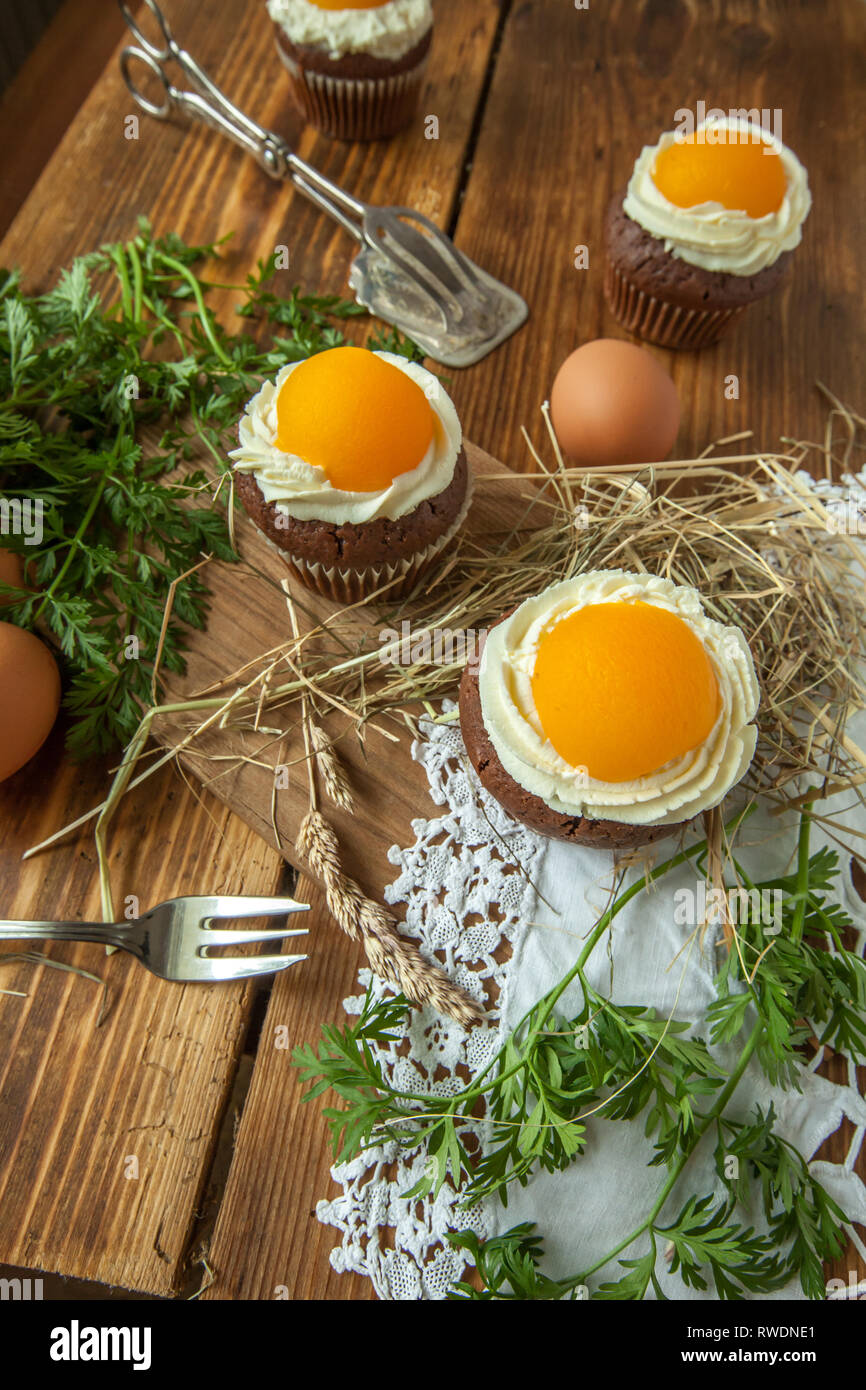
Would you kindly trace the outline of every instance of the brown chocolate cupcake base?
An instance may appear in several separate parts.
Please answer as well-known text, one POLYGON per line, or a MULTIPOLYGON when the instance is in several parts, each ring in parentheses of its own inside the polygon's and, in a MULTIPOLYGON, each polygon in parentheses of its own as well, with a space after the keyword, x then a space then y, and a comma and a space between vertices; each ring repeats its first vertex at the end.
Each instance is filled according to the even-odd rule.
POLYGON ((604 292, 608 307, 623 327, 643 340, 676 350, 697 350, 717 343, 745 312, 745 307, 723 310, 694 310, 670 303, 639 289, 608 259, 605 269, 604 292))
POLYGON ((650 234, 623 211, 623 192, 611 199, 605 220, 606 265, 604 291, 609 308, 626 329, 644 339, 674 349, 698 349, 716 343, 739 319, 748 305, 772 292, 786 277, 791 253, 783 253, 774 264, 750 277, 710 271, 687 263, 666 250, 663 240, 650 234))
POLYGON ((615 821, 564 815, 554 810, 539 797, 523 788, 505 769, 484 725, 477 668, 467 666, 461 679, 459 694, 460 725, 469 759, 482 784, 494 799, 515 819, 541 835, 589 847, 608 850, 626 850, 656 841, 679 831, 685 823, 657 826, 631 825, 615 821))
POLYGON ((382 59, 370 54, 354 53, 333 59, 323 47, 293 44, 281 28, 277 33, 278 52, 289 74, 293 98, 301 113, 309 124, 331 137, 349 140, 373 140, 393 135, 410 123, 417 108, 432 39, 432 26, 423 39, 399 59, 382 59))
POLYGON ((305 521, 286 515, 277 504, 267 502, 253 473, 235 472, 235 492, 251 519, 281 555, 298 579, 319 593, 345 603, 360 601, 387 585, 381 596, 383 603, 405 596, 434 564, 464 522, 471 500, 471 478, 465 452, 461 447, 449 486, 397 519, 380 518, 364 523, 337 523, 315 520, 305 521))

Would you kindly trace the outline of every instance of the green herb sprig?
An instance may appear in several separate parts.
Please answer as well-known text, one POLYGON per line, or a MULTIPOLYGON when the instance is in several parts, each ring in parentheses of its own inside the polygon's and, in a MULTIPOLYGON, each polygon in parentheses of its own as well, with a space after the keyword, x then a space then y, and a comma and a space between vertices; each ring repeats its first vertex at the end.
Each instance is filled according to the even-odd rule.
MULTIPOLYGON (((824 849, 809 855, 809 814, 802 813, 796 874, 747 886, 782 893, 781 920, 766 924, 751 906, 736 927, 737 942, 718 974, 710 1043, 684 1035, 689 1025, 641 1006, 613 1005, 586 980, 585 963, 618 913, 645 885, 644 879, 617 893, 567 975, 528 1013, 487 1066, 455 1095, 438 1097, 392 1088, 371 1044, 397 1037, 404 1001, 366 999, 360 1018, 346 1028, 326 1027, 318 1049, 299 1047, 293 1059, 316 1096, 331 1088, 343 1104, 325 1111, 338 1161, 386 1141, 426 1151, 433 1161, 407 1197, 438 1190, 449 1177, 467 1204, 495 1194, 506 1204, 511 1183, 525 1184, 534 1171, 563 1169, 577 1159, 585 1146, 587 1120, 595 1112, 615 1120, 643 1119, 646 1134, 655 1136, 655 1162, 669 1169, 652 1208, 636 1229, 600 1260, 566 1280, 553 1281, 540 1272, 541 1238, 525 1225, 483 1245, 472 1232, 455 1233, 451 1241, 474 1256, 483 1287, 460 1283, 454 1296, 470 1298, 562 1298, 582 1296, 590 1277, 643 1236, 651 1247, 640 1259, 622 1259, 623 1277, 601 1285, 592 1296, 603 1299, 642 1298, 651 1287, 663 1298, 657 1272, 658 1250, 669 1249, 672 1269, 689 1286, 705 1289, 710 1278, 720 1299, 773 1291, 798 1274, 807 1297, 823 1297, 822 1263, 844 1249, 844 1213, 810 1173, 805 1158, 774 1131, 772 1110, 747 1126, 730 1118, 728 1106, 753 1057, 774 1083, 797 1085, 798 1047, 817 1027, 858 1062, 866 1056, 861 1018, 866 966, 842 941, 849 919, 829 898, 839 871, 837 855, 824 849), (728 1186, 727 1199, 694 1195, 671 1222, 661 1223, 667 1201, 703 1136, 716 1130, 719 1173, 728 1186), (735 1214, 744 1200, 745 1172, 760 1179, 768 1230, 759 1234, 735 1214), (477 1104, 483 1097, 491 1130, 483 1156, 474 1156, 464 1139, 478 1127, 477 1104), (583 1006, 573 1017, 560 1017, 556 1005, 573 980, 581 983, 583 1006), (712 1043, 743 1041, 737 1063, 725 1074, 710 1049, 712 1043), (727 1180, 723 1158, 736 1154, 742 1177, 727 1180)), ((651 882, 707 850, 705 840, 657 865, 647 877, 651 882)), ((725 827, 731 836, 742 816, 725 827)))
MULTIPOLYGON (((184 627, 203 627, 207 606, 206 582, 201 572, 188 573, 207 555, 233 560, 225 506, 229 489, 216 487, 200 465, 209 458, 220 479, 241 409, 263 379, 283 365, 345 342, 342 324, 366 312, 353 301, 302 295, 297 287, 285 298, 270 288, 276 261, 261 261, 242 287, 218 286, 200 278, 199 267, 219 254, 217 245, 188 245, 175 235, 156 237, 143 219, 135 237, 76 260, 47 293, 25 294, 18 272, 0 271, 0 494, 43 504, 43 537, 38 545, 28 545, 23 536, 4 536, 1 543, 26 558, 28 589, 3 590, 12 600, 3 618, 48 632, 65 657, 70 752, 82 758, 129 741, 152 698, 156 658, 170 585, 177 581, 170 621, 164 636, 160 670, 183 671, 184 627), (254 320, 265 347, 249 332, 228 332, 206 305, 210 290, 238 288, 241 322, 254 320), (156 449, 143 444, 142 429, 162 429, 156 449)), ((398 335, 394 345, 407 356, 418 356, 416 348, 398 335)))

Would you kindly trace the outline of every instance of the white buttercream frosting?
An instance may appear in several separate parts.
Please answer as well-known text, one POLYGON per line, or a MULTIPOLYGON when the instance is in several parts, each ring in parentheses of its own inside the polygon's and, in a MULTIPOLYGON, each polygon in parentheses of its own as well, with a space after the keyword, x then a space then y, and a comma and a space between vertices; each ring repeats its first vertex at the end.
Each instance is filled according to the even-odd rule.
POLYGON ((554 585, 521 604, 508 619, 491 629, 481 660, 479 682, 483 722, 502 764, 515 781, 560 814, 642 825, 663 825, 683 821, 717 805, 729 789, 743 777, 754 755, 758 733, 753 723, 760 697, 753 661, 742 631, 707 618, 697 591, 665 579, 618 570, 594 571, 554 585), (566 762, 546 737, 532 696, 532 679, 542 633, 589 604, 637 601, 656 606, 682 619, 703 644, 717 678, 721 707, 712 731, 700 745, 651 774, 630 782, 605 782, 566 762))
MULTIPOLYGON (((677 132, 664 132, 656 145, 644 147, 634 167, 623 205, 625 213, 653 236, 663 239, 666 251, 688 263, 710 271, 752 277, 801 243, 802 225, 812 205, 806 170, 794 153, 766 130, 760 136, 782 160, 787 187, 780 208, 757 219, 712 200, 686 209, 671 203, 660 191, 651 177, 657 155, 677 141, 677 132)), ((759 128, 738 117, 698 125, 697 131, 735 131, 739 139, 753 134, 759 128)))
POLYGON ((268 0, 267 7, 271 19, 280 26, 292 43, 327 48, 330 57, 337 59, 347 54, 364 53, 380 58, 397 60, 422 41, 434 21, 431 0, 392 0, 370 9, 323 9, 307 0, 268 0))
POLYGON ((337 524, 366 522, 379 518, 395 519, 410 512, 422 502, 441 493, 451 483, 462 443, 462 431, 455 407, 437 378, 422 366, 393 353, 381 352, 375 354, 405 373, 424 391, 433 413, 433 440, 418 466, 395 477, 387 488, 370 492, 345 491, 333 486, 322 468, 313 466, 298 456, 283 452, 277 445, 277 398, 284 381, 302 363, 290 363, 281 369, 274 382, 266 382, 248 403, 239 425, 239 446, 229 453, 237 471, 252 473, 267 502, 277 504, 278 511, 301 520, 319 520, 337 524))

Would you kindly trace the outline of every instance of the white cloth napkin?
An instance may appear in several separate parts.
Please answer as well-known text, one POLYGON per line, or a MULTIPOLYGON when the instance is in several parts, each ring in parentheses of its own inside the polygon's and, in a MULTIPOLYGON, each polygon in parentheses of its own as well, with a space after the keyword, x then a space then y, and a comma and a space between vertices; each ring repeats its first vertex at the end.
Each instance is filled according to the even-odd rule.
MULTIPOLYGON (((546 1272, 560 1278, 592 1265, 636 1227, 647 1213, 666 1177, 665 1167, 647 1167, 654 1151, 639 1122, 615 1122, 593 1117, 587 1151, 564 1173, 536 1175, 525 1189, 514 1188, 507 1209, 497 1208, 492 1225, 498 1234, 523 1221, 534 1221, 545 1235, 546 1272)), ((689 1033, 707 1036, 706 1008, 715 997, 713 928, 706 931, 702 951, 696 941, 680 955, 694 928, 674 922, 677 890, 696 891, 695 868, 682 864, 637 897, 614 919, 609 942, 599 942, 588 962, 588 982, 616 1003, 653 1005, 663 1015, 693 1022, 689 1033)), ((579 950, 581 939, 603 910, 610 881, 610 858, 556 842, 548 845, 537 880, 539 891, 558 911, 558 918, 539 903, 537 921, 520 934, 508 977, 505 1005, 506 1028, 514 1026, 538 996, 564 976, 579 950)), ((846 1114, 859 1129, 858 1141, 866 1128, 866 1104, 853 1085, 837 1086, 803 1067, 801 1092, 770 1087, 753 1059, 728 1109, 737 1120, 753 1116, 755 1104, 775 1106, 777 1131, 810 1158, 846 1114)), ((797 820, 781 826, 759 810, 743 826, 741 859, 753 881, 792 871, 797 820)), ((714 1135, 708 1137, 686 1168, 658 1220, 668 1225, 690 1195, 725 1194, 713 1162, 714 1135)), ((857 1223, 866 1219, 866 1189, 851 1167, 820 1163, 820 1180, 857 1223)), ((866 941, 866 912, 844 868, 839 880, 845 906, 857 923, 860 951, 866 941)), ((669 1299, 716 1298, 711 1282, 707 1293, 687 1288, 659 1259, 660 1284, 669 1299)), ((650 1248, 646 1235, 618 1255, 618 1259, 637 1258, 650 1248)), ((603 1267, 593 1281, 619 1278, 624 1272, 615 1261, 603 1267)), ((798 1280, 772 1297, 803 1297, 798 1280)), ((813 826, 810 849, 832 842, 813 826)), ((566 1013, 580 1004, 579 988, 565 997, 566 1013)), ((732 1065, 738 1054, 734 1045, 715 1053, 732 1065)), ((761 1228, 758 1202, 749 1217, 761 1228)), ((667 852, 655 845, 655 854, 663 859, 667 852)))

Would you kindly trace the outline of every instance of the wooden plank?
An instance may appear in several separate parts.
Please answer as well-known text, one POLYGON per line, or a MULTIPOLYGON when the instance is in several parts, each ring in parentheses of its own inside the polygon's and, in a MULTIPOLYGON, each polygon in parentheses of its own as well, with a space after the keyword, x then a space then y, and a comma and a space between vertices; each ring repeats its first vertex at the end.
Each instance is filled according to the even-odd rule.
MULTIPOLYGON (((202 992, 160 984, 120 954, 108 960, 96 947, 54 946, 48 956, 103 974, 112 984, 111 1012, 102 1028, 95 1028, 100 992, 93 984, 48 968, 3 964, 0 988, 24 992, 0 996, 0 1031, 5 1059, 0 1090, 1 1259, 163 1294, 171 1292, 183 1274, 186 1241, 249 1019, 251 994, 248 987, 202 992), (167 1055, 190 1058, 168 1104, 164 1067, 167 1055), (126 1178, 129 1155, 139 1159, 140 1178, 126 1178)), ((251 892, 277 892, 285 877, 282 863, 237 820, 168 771, 154 780, 148 799, 125 807, 112 863, 118 889, 140 893, 145 902, 200 888, 202 870, 230 891, 242 881, 251 892), (201 844, 212 848, 200 857, 190 849, 201 844)), ((34 766, 0 788, 0 874, 16 891, 4 895, 3 912, 15 916, 99 916, 92 847, 87 834, 21 868, 20 851, 99 801, 107 783, 107 763, 74 769, 63 758, 60 728, 34 766)), ((91 0, 69 0, 5 96, 0 115, 0 225, 6 228, 124 29, 113 0, 105 0, 96 24, 91 0)), ((4 943, 4 958, 17 949, 4 943)))
MULTIPOLYGON (((691 6, 681 3, 592 6, 582 12, 551 0, 511 7, 457 226, 457 244, 524 293, 533 311, 529 325, 479 367, 451 375, 451 389, 469 435, 519 469, 529 463, 518 436, 521 423, 536 431, 539 408, 561 359, 582 340, 600 335, 623 336, 603 305, 600 229, 606 201, 642 145, 671 124, 674 109, 702 97, 712 105, 784 105, 787 137, 809 167, 816 204, 790 289, 753 312, 727 343, 699 356, 657 352, 671 367, 685 407, 678 452, 685 457, 716 437, 750 427, 768 444, 793 425, 804 437, 821 435, 824 409, 808 394, 812 376, 820 374, 841 396, 862 402, 862 377, 833 321, 863 278, 853 254, 866 199, 861 167, 850 190, 852 216, 832 233, 834 265, 826 265, 834 185, 846 184, 858 133, 850 127, 859 85, 855 55, 862 50, 863 15, 855 4, 832 4, 819 15, 802 5, 743 3, 691 6), (738 371, 743 387, 740 402, 724 401, 723 376, 738 371), (590 244, 591 272, 572 269, 572 246, 590 244), (824 151, 821 130, 841 135, 832 155, 824 151), (797 65, 810 73, 808 82, 785 87, 797 65), (810 86, 817 37, 817 92, 810 86), (671 74, 686 74, 683 92, 671 74), (796 108, 786 104, 791 90, 797 90, 796 108), (787 343, 779 353, 780 329, 787 343)), ((233 1169, 211 1254, 218 1281, 205 1298, 272 1297, 278 1283, 300 1298, 317 1286, 339 1297, 359 1297, 357 1277, 334 1279, 324 1261, 335 1237, 323 1234, 313 1215, 315 1201, 330 1191, 323 1155, 303 1159, 298 1171, 286 1156, 261 1193, 248 1178, 273 1128, 283 1150, 309 1132, 309 1110, 299 1106, 297 1085, 284 1091, 292 1123, 272 1100, 282 1087, 287 1054, 262 1050, 240 1133, 233 1169), (299 1183, 305 1199, 299 1207, 291 1199, 299 1183)), ((317 1035, 315 1021, 281 999, 282 982, 277 982, 263 1036, 265 1046, 278 1023, 288 1024, 293 1044, 317 1035)), ((837 1160, 848 1141, 841 1135, 827 1146, 837 1160)), ((850 1267, 850 1257, 828 1271, 828 1277, 850 1267)))
MULTIPOLYGON (((646 0, 638 5, 618 0, 580 10, 549 0, 513 5, 504 31, 458 225, 457 244, 526 296, 532 314, 528 325, 481 365, 457 375, 451 389, 468 433, 515 469, 532 467, 518 433, 522 424, 541 437, 539 409, 562 359, 581 342, 599 336, 626 337, 604 304, 602 225, 608 199, 626 182, 641 145, 655 141, 681 107, 781 108, 784 138, 807 167, 814 202, 786 289, 750 309, 736 329, 717 346, 699 354, 650 349, 671 370, 684 410, 675 457, 691 457, 714 439, 752 428, 756 447, 777 448, 780 436, 823 440, 827 407, 812 385, 820 379, 843 401, 862 411, 866 397, 866 357, 861 306, 866 295, 866 269, 861 252, 866 209, 866 105, 863 101, 862 53, 866 47, 866 9, 855 0, 830 0, 819 8, 799 0, 646 0), (732 372, 740 379, 740 400, 726 400, 723 380, 732 372), (589 246, 590 270, 573 269, 573 247, 589 246)), ((853 1247, 827 1270, 827 1277, 866 1277, 866 1262, 853 1247)), ((853 1138, 847 1121, 820 1149, 821 1158, 843 1161, 853 1138)), ((845 1062, 829 1058, 822 1070, 834 1080, 845 1080, 845 1062)), ((866 1149, 856 1168, 866 1180, 866 1149)), ((866 1089, 866 1068, 859 1069, 860 1086, 866 1089)))
MULTIPOLYGON (((110 986, 110 1004, 102 1026, 97 1025, 103 991, 78 976, 28 964, 2 963, 0 989, 24 993, 0 995, 0 1260, 167 1295, 182 1276, 187 1238, 249 1019, 251 985, 187 987, 156 980, 123 952, 107 957, 98 946, 57 944, 44 949, 49 957, 99 974, 110 986)), ((167 770, 153 781, 146 795, 123 807, 112 839, 111 868, 121 906, 128 894, 139 897, 141 908, 186 891, 275 892, 279 879, 275 857, 259 839, 215 803, 198 805, 175 772, 167 770)), ((4 884, 3 916, 98 919, 100 908, 94 851, 86 833, 46 856, 20 863, 21 852, 104 795, 107 768, 99 762, 77 769, 63 757, 60 727, 32 765, 0 786, 0 875, 4 884)), ((0 963, 28 944, 4 943, 0 963)))
MULTIPOLYGON (((568 303, 566 272, 555 258, 575 242, 589 239, 573 230, 575 207, 581 212, 581 224, 599 225, 585 197, 594 182, 557 160, 566 136, 562 118, 574 125, 574 96, 560 84, 526 83, 527 64, 531 61, 581 75, 579 115, 583 132, 594 129, 588 95, 600 96, 594 72, 572 45, 563 47, 557 25, 566 19, 595 25, 593 42, 607 64, 617 42, 631 52, 634 7, 606 11, 607 34, 593 10, 572 13, 548 3, 517 7, 512 14, 481 133, 466 205, 472 216, 460 218, 458 239, 484 263, 522 286, 530 299, 535 320, 512 343, 472 373, 455 376, 453 391, 471 436, 498 450, 507 437, 509 461, 520 466, 523 456, 515 457, 518 422, 531 423, 557 362, 578 340, 571 334, 578 316, 568 303), (551 229, 528 225, 526 189, 532 190, 531 207, 543 206, 551 229), (535 118, 526 93, 543 91, 547 106, 543 120, 535 118), (533 47, 529 23, 544 26, 533 47), (563 166, 568 175, 557 188, 554 182, 563 166), (511 131, 506 150, 501 131, 511 131)), ((293 257, 292 277, 322 288, 340 288, 352 247, 286 189, 274 189, 243 157, 206 132, 183 133, 144 122, 135 149, 121 142, 119 113, 131 108, 112 71, 103 86, 95 91, 52 162, 49 176, 37 190, 3 250, 3 260, 22 260, 32 283, 49 281, 58 263, 104 238, 129 233, 134 209, 150 209, 158 229, 173 227, 192 237, 209 237, 235 225, 242 231, 229 270, 239 279, 256 256, 289 239, 293 257), (83 166, 89 171, 89 187, 110 190, 102 204, 95 197, 82 209, 80 191, 83 166)), ((214 1244, 214 1261, 221 1277, 213 1296, 229 1288, 268 1290, 287 1281, 299 1290, 335 1289, 316 1260, 303 1270, 302 1244, 291 1245, 294 1226, 313 1242, 318 1234, 320 1255, 332 1239, 297 1217, 308 1208, 299 1204, 322 1194, 321 1122, 312 1106, 299 1113, 297 1124, 280 1134, 299 1146, 311 1143, 302 1186, 280 1186, 283 1169, 292 1167, 284 1150, 271 1148, 265 1117, 268 1073, 263 1073, 259 1102, 248 1114, 229 1189, 232 1201, 214 1244), (268 1225, 275 1215, 248 1187, 256 1180, 242 1168, 250 1154, 261 1160, 263 1172, 277 1178, 269 1191, 286 1196, 282 1231, 268 1225), (244 1230, 253 1241, 269 1230, 268 1261, 256 1272, 254 1249, 241 1250, 244 1230), (237 1229, 229 1216, 237 1212, 237 1229)), ((486 50, 495 22, 495 4, 442 13, 452 41, 442 42, 445 25, 440 22, 436 76, 427 106, 443 115, 443 140, 420 147, 411 132, 395 143, 384 161, 379 150, 332 146, 306 133, 297 142, 302 152, 364 196, 413 202, 445 221, 452 205, 465 131, 475 103, 486 50)), ((261 14, 226 3, 217 22, 196 26, 193 4, 172 6, 172 20, 179 32, 250 112, 271 122, 291 137, 298 134, 296 121, 283 108, 284 97, 261 14), (273 87, 264 85, 274 73, 273 87)), ((665 31, 666 15, 687 32, 692 20, 684 5, 643 7, 633 64, 636 90, 658 102, 667 46, 681 42, 676 33, 665 31)), ((715 4, 714 15, 740 29, 741 63, 749 64, 748 43, 788 21, 777 7, 715 4), (744 30, 757 8, 761 17, 751 38, 744 30)), ((668 123, 667 112, 633 137, 636 120, 628 112, 649 110, 646 100, 639 105, 628 89, 620 116, 631 123, 629 137, 617 136, 614 145, 622 178, 641 143, 668 123)), ((821 14, 828 35, 821 49, 824 72, 830 42, 845 50, 841 82, 850 84, 849 46, 859 38, 858 19, 849 5, 842 16, 848 47, 833 36, 832 18, 843 11, 835 4, 821 14)), ((278 1020, 287 1022, 293 1042, 316 1034, 321 1013, 302 1018, 292 999, 276 1003, 278 1020)), ((774 407, 758 357, 750 361, 752 398, 768 415, 774 407)), ((741 426, 730 421, 725 407, 723 428, 702 430, 695 442, 702 445, 710 433, 726 433, 741 426)), ((83 1168, 70 1176, 71 1185, 84 1183, 88 1201, 92 1186, 83 1168)), ((589 299, 585 290, 574 297, 582 325, 589 299)), ((600 314, 600 268, 595 258, 595 304, 600 314)), ((786 129, 786 135, 808 163, 808 149, 786 129)), ((340 955, 351 985, 355 962, 340 955)), ((280 991, 290 989, 295 971, 278 981, 280 991)), ((624 81, 610 79, 613 93, 623 94, 624 81)), ((689 420, 713 419, 712 407, 706 417, 693 410, 689 420)), ((747 100, 738 88, 731 99, 736 106, 747 100)), ((139 834, 139 825, 131 819, 124 832, 139 834)), ((777 332, 763 342, 765 352, 776 343, 777 332)), ((345 1296, 348 1281, 340 1280, 336 1296, 345 1296)), ((676 359, 675 372, 686 371, 685 359, 676 359)), ((56 775, 51 786, 52 801, 59 795, 56 775)), ((853 204, 863 207, 856 185, 853 204)), ((847 274, 851 256, 840 260, 847 274)), ((580 337, 601 331, 590 326, 580 337)), ((797 49, 797 37, 783 41, 797 49)), ((706 71, 683 64, 682 71, 706 71)), ((259 1062, 274 1061, 264 1051, 259 1062)), ((604 110, 613 111, 612 96, 604 110)), ((842 390, 835 377, 829 383, 842 390)))
POLYGON ((599 336, 626 337, 603 302, 603 215, 610 196, 625 184, 640 148, 674 125, 676 109, 705 101, 708 107, 782 109, 783 138, 807 166, 814 202, 786 289, 752 307, 731 334, 715 347, 697 354, 651 349, 672 372, 684 409, 676 456, 689 457, 712 440, 751 428, 760 448, 776 447, 780 434, 823 439, 825 409, 812 383, 821 378, 840 398, 863 410, 865 363, 861 309, 866 293, 866 271, 860 249, 866 214, 866 104, 863 100, 862 55, 866 46, 866 8, 857 0, 831 0, 817 7, 799 0, 641 0, 615 0, 581 9, 553 0, 513 5, 504 33, 458 225, 457 244, 525 295, 532 315, 524 328, 478 367, 455 375, 453 393, 468 435, 515 469, 530 466, 519 427, 543 437, 539 408, 564 357, 583 341, 599 336), (574 269, 574 247, 589 247, 589 270, 574 269), (740 400, 725 399, 726 375, 739 376, 740 400))
MULTIPOLYGON (((221 278, 239 283, 276 245, 288 245, 292 264, 283 282, 322 292, 343 291, 356 244, 288 184, 269 181, 248 155, 204 126, 161 123, 141 114, 138 140, 124 138, 124 119, 137 111, 112 58, 0 247, 2 262, 22 264, 29 286, 50 284, 60 266, 103 241, 132 235, 138 213, 146 213, 158 232, 175 231, 189 240, 213 240, 234 233, 221 278), (92 191, 92 197, 81 198, 82 180, 92 191)), ((230 98, 264 125, 277 131, 304 157, 363 199, 415 206, 446 225, 457 191, 464 153, 499 11, 495 0, 481 0, 471 7, 448 7, 438 16, 436 37, 420 109, 441 114, 439 139, 425 140, 421 120, 383 147, 378 143, 356 145, 332 142, 303 127, 289 100, 285 72, 275 52, 272 24, 263 5, 250 8, 243 0, 228 0, 206 17, 194 0, 177 0, 171 7, 171 26, 230 98)), ((230 312, 238 296, 227 291, 221 305, 230 312)))
POLYGON ((335 1234, 316 1219, 316 1203, 330 1191, 330 1153, 319 1109, 302 1103, 302 1091, 290 1059, 293 1047, 319 1038, 322 1020, 338 1018, 340 1000, 357 990, 357 969, 363 962, 363 952, 339 936, 317 887, 311 890, 314 943, 301 991, 287 988, 290 972, 276 979, 261 1036, 252 1083, 239 1128, 232 1167, 207 1260, 216 1280, 202 1296, 207 1300, 292 1298, 374 1299, 371 1280, 358 1275, 337 1275, 328 1262, 335 1234))
POLYGON ((125 26, 115 0, 67 0, 58 10, 41 42, 36 47, 0 99, 0 235, 4 234, 89 91, 101 73, 125 26))
MULTIPOLYGON (((329 1161, 321 1119, 315 1107, 303 1106, 296 1075, 288 1063, 291 1049, 303 1041, 317 1041, 323 1020, 339 1017, 339 1002, 355 989, 358 966, 364 962, 363 951, 341 937, 325 906, 320 889, 302 878, 300 890, 312 902, 310 955, 302 990, 287 989, 281 977, 275 981, 223 1203, 217 1221, 209 1261, 217 1279, 206 1298, 274 1298, 277 1287, 290 1298, 373 1296, 369 1280, 337 1280, 328 1260, 333 1238, 315 1220, 315 1205, 329 1185, 329 1161), (276 1028, 285 1028, 290 1049, 274 1046, 276 1028)), ((393 843, 409 843, 412 818, 434 811, 424 773, 412 759, 408 734, 397 745, 368 733, 366 755, 351 732, 338 746, 358 794, 351 814, 328 806, 327 816, 337 829, 346 869, 377 897, 394 874, 386 853, 393 843)), ((288 617, 277 583, 286 567, 251 525, 241 528, 241 552, 249 567, 214 566, 210 577, 211 613, 207 634, 193 634, 184 686, 202 688, 290 633, 288 617), (258 575, 270 575, 271 583, 254 582, 258 575)), ((257 739, 228 729, 205 741, 209 758, 243 751, 254 760, 225 776, 225 764, 185 755, 183 761, 265 838, 272 839, 271 809, 275 762, 296 763, 288 788, 278 794, 275 820, 284 854, 295 862, 294 841, 308 806, 307 774, 303 762, 300 700, 263 720, 268 727, 276 720, 293 732, 276 747, 270 734, 257 739)), ((467 534, 490 537, 523 522, 532 485, 525 480, 502 480, 502 466, 469 443, 466 451, 478 481, 467 534)), ((302 631, 334 616, 339 607, 293 584, 302 631)), ((376 650, 376 612, 359 615, 357 631, 370 630, 376 650)), ((172 741, 181 731, 170 726, 156 728, 157 739, 172 741)), ((339 716, 326 722, 333 738, 348 721, 339 716)))
POLYGON ((37 43, 43 32, 59 7, 61 0, 4 0, 0 5, 0 88, 5 88, 37 43))

